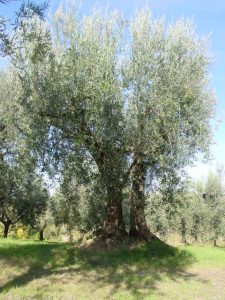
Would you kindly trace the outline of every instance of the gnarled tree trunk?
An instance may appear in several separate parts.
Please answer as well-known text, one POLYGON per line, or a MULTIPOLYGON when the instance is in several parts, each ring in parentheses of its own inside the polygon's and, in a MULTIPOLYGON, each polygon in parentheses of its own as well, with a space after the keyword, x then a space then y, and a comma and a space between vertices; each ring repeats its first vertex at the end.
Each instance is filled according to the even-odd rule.
MULTIPOLYGON (((145 204, 145 197, 144 193, 145 187, 146 165, 141 154, 140 155, 136 154, 134 160, 133 168, 132 169, 131 174, 132 182, 131 203, 133 207, 133 211, 135 223, 135 228, 134 225, 134 221, 132 220, 133 223, 131 228, 133 231, 134 227, 138 232, 139 238, 140 238, 146 241, 150 241, 157 238, 154 234, 151 233, 147 225, 145 217, 145 210, 144 212, 145 204)), ((133 218, 133 216, 130 217, 133 218)))
POLYGON ((101 175, 101 179, 107 191, 107 196, 106 215, 105 220, 103 226, 103 233, 105 238, 113 238, 111 237, 122 239, 127 235, 125 225, 123 218, 123 208, 122 210, 123 192, 122 194, 123 186, 118 177, 118 169, 120 169, 120 165, 117 170, 117 167, 120 163, 120 157, 116 160, 113 154, 112 156, 113 148, 110 153, 104 150, 99 142, 96 141, 89 129, 88 130, 86 126, 87 135, 89 136, 85 140, 89 150, 97 165, 99 171, 101 175))
POLYGON ((134 200, 132 194, 131 196, 130 213, 130 222, 129 237, 134 238, 139 238, 139 234, 137 228, 135 218, 135 205, 134 200))
POLYGON ((113 237, 121 239, 125 237, 127 235, 125 225, 123 218, 122 201, 122 191, 120 191, 113 185, 107 187, 107 200, 106 213, 106 217, 103 228, 104 234, 107 237, 113 237))

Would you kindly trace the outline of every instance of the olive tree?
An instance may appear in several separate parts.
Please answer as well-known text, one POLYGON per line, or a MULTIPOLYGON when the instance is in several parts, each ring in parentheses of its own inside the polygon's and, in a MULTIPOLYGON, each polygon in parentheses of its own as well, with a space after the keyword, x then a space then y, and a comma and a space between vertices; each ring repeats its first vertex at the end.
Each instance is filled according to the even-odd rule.
POLYGON ((0 222, 2 222, 4 226, 4 237, 7 237, 10 225, 13 225, 19 222, 25 224, 33 225, 36 221, 37 217, 45 210, 48 196, 47 190, 43 186, 42 181, 29 172, 22 172, 21 168, 17 169, 12 169, 5 174, 4 183, 5 190, 4 190, 3 194, 1 190, 0 209, 0 222))
POLYGON ((32 224, 37 216, 42 213, 45 208, 48 195, 46 190, 43 185, 41 178, 37 175, 36 160, 31 150, 27 139, 24 133, 28 128, 27 119, 22 108, 17 101, 20 95, 21 87, 18 79, 11 70, 0 73, 1 87, 0 95, 1 99, 0 108, 0 220, 4 225, 4 236, 7 237, 9 226, 20 222, 32 224))
POLYGON ((205 185, 205 190, 202 196, 208 208, 209 222, 209 230, 211 239, 213 240, 214 246, 216 246, 218 238, 224 236, 224 232, 225 210, 225 191, 223 181, 224 172, 222 168, 218 168, 217 173, 209 172, 205 185))
POLYGON ((179 178, 179 173, 184 166, 191 163, 199 152, 207 153, 211 138, 211 130, 209 121, 213 116, 215 101, 214 94, 208 85, 209 81, 208 71, 211 61, 207 53, 207 44, 206 40, 198 37, 191 21, 180 20, 166 27, 163 19, 153 20, 149 10, 138 12, 131 22, 130 29, 131 42, 129 50, 129 58, 125 74, 124 83, 127 89, 127 107, 128 119, 126 124, 129 128, 128 142, 132 150, 133 159, 131 175, 132 185, 131 195, 135 213, 135 222, 139 232, 146 240, 151 239, 151 233, 147 227, 144 214, 145 200, 146 177, 148 173, 155 175, 158 181, 172 177, 179 178))
MULTIPOLYGON (((27 0, 29 1, 23 1, 20 7, 15 13, 16 17, 13 20, 7 19, 2 15, 0 13, 0 56, 12 56, 15 52, 17 46, 14 41, 16 36, 17 31, 24 27, 24 23, 28 20, 37 16, 42 19, 44 19, 46 10, 48 6, 48 0, 40 4, 36 4, 35 2, 27 0)), ((8 4, 8 3, 17 0, 0 0, 0 4, 8 4)))
POLYGON ((211 139, 210 120, 213 115, 215 97, 208 85, 208 68, 211 61, 207 54, 207 44, 205 40, 198 38, 190 21, 181 20, 167 27, 161 19, 154 21, 148 9, 142 10, 127 22, 117 13, 112 13, 105 17, 96 10, 89 16, 79 17, 73 7, 65 10, 59 9, 49 25, 37 18, 27 21, 24 27, 19 31, 15 40, 20 45, 13 58, 14 66, 22 85, 21 104, 33 120, 31 126, 34 139, 42 141, 44 151, 50 149, 48 156, 54 154, 62 171, 67 160, 67 153, 77 155, 77 148, 85 152, 95 166, 99 175, 99 180, 106 191, 106 210, 104 224, 104 231, 107 236, 122 236, 126 234, 122 208, 123 193, 128 187, 131 191, 131 222, 130 231, 136 231, 139 236, 148 241, 155 237, 148 228, 145 219, 145 192, 153 180, 147 180, 148 175, 158 181, 178 180, 182 168, 193 161, 198 152, 206 153, 211 139))
MULTIPOLYGON (((43 43, 37 46, 33 40, 25 40, 22 32, 20 37, 23 42, 23 51, 16 54, 19 58, 16 62, 16 66, 22 70, 22 76, 24 91, 24 97, 35 115, 36 123, 40 122, 47 127, 49 125, 54 133, 63 141, 63 152, 73 143, 82 145, 89 154, 97 167, 102 182, 107 191, 107 212, 104 226, 107 234, 125 234, 125 228, 122 213, 122 206, 123 170, 126 163, 126 158, 120 150, 124 143, 123 136, 123 101, 118 59, 118 53, 121 47, 121 30, 122 22, 120 17, 114 14, 106 20, 97 11, 90 17, 86 17, 80 21, 69 11, 64 15, 57 12, 55 19, 55 25, 52 39, 47 47, 43 47, 43 43)), ((44 33, 43 22, 31 23, 31 31, 35 25, 35 32, 44 33)), ((46 140, 50 133, 46 131, 46 140)), ((60 151, 60 158, 65 157, 60 151)))

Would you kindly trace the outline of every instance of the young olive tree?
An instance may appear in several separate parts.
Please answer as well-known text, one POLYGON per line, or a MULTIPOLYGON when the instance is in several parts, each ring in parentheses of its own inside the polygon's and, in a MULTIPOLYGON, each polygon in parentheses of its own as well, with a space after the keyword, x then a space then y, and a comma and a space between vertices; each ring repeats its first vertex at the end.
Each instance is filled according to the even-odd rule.
POLYGON ((38 232, 40 241, 44 241, 44 239, 49 237, 56 236, 56 230, 54 217, 52 212, 50 208, 51 202, 50 203, 50 198, 48 197, 46 205, 46 209, 41 213, 43 214, 39 214, 35 221, 35 223, 33 222, 31 229, 35 229, 38 232))
POLYGON ((14 225, 19 222, 25 224, 34 225, 38 217, 45 209, 48 196, 47 190, 43 186, 41 180, 37 178, 29 172, 22 170, 19 168, 8 171, 4 179, 8 181, 3 183, 6 188, 2 194, 0 204, 0 222, 2 222, 4 226, 4 237, 7 238, 8 232, 10 225, 14 225))
POLYGON ((186 237, 192 237, 195 242, 213 240, 215 246, 218 238, 224 236, 224 219, 225 213, 224 190, 222 179, 222 174, 209 172, 206 182, 202 181, 199 181, 191 185, 187 184, 179 195, 176 195, 179 201, 178 211, 179 218, 178 218, 180 226, 178 226, 182 236, 182 241, 186 243, 186 237))
POLYGON ((223 183, 223 178, 224 172, 222 169, 218 169, 216 173, 209 172, 205 186, 205 190, 203 194, 203 198, 208 208, 209 216, 209 226, 210 236, 213 241, 214 245, 215 246, 216 246, 218 238, 225 235, 224 234, 225 209, 225 191, 223 183))
MULTIPOLYGON (((191 191, 189 193, 188 210, 189 219, 188 224, 189 222, 188 234, 193 238, 194 242, 202 241, 204 242, 208 240, 210 235, 210 230, 209 226, 210 220, 210 212, 208 207, 203 198, 204 190, 204 185, 205 185, 203 181, 198 181, 193 184, 192 185, 191 191)), ((183 213, 185 214, 185 210, 183 213)))

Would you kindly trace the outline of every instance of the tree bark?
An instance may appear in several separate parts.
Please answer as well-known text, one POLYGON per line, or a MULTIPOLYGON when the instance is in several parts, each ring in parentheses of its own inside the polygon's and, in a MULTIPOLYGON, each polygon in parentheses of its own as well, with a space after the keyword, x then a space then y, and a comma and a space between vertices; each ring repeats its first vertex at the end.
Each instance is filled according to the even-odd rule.
POLYGON ((127 235, 125 225, 123 218, 122 201, 122 191, 118 191, 114 186, 109 186, 111 187, 107 187, 107 197, 106 216, 103 228, 104 233, 105 237, 112 238, 112 237, 122 239, 127 235))
POLYGON ((102 181, 107 191, 107 196, 106 215, 105 220, 103 226, 103 233, 106 238, 110 238, 113 237, 117 238, 122 239, 127 235, 125 225, 123 218, 123 208, 122 210, 123 193, 122 195, 123 186, 118 177, 118 169, 120 169, 120 156, 116 161, 114 155, 112 155, 113 150, 109 153, 103 149, 101 144, 93 137, 93 135, 86 125, 85 130, 87 134, 87 137, 85 141, 88 148, 98 167, 99 173, 100 171, 102 181))
MULTIPOLYGON (((153 234, 152 234, 147 225, 146 221, 144 207, 145 209, 145 197, 144 193, 145 189, 145 183, 146 169, 147 167, 145 163, 141 154, 140 155, 136 154, 134 160, 135 162, 132 169, 131 173, 132 183, 131 202, 134 208, 134 212, 135 228, 138 232, 139 238, 149 242, 150 241, 158 238, 153 234)), ((132 231, 134 228, 134 224, 130 224, 132 225, 132 231)), ((130 217, 133 218, 133 216, 130 217)))
POLYGON ((6 238, 8 237, 8 234, 9 228, 11 224, 11 223, 12 222, 8 221, 3 223, 4 225, 4 230, 3 237, 6 238))
POLYGON ((197 244, 198 240, 198 237, 196 233, 194 236, 194 240, 197 244))
POLYGON ((182 243, 186 244, 187 243, 186 238, 186 224, 184 218, 182 218, 181 221, 181 229, 182 239, 182 243))
POLYGON ((217 237, 214 237, 213 242, 213 243, 216 248, 217 244, 217 237))
POLYGON ((139 238, 139 234, 137 228, 135 218, 135 205, 134 200, 131 194, 131 198, 130 213, 130 222, 129 237, 134 238, 139 238))
POLYGON ((44 240, 44 229, 43 229, 39 231, 39 240, 42 241, 44 240))

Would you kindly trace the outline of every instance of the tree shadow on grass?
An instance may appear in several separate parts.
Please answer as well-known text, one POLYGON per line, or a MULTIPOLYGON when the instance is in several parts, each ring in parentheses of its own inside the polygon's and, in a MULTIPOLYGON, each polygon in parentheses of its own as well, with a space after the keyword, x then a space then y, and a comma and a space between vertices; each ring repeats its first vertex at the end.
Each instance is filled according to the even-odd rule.
POLYGON ((126 247, 119 250, 107 251, 100 251, 88 249, 83 249, 64 243, 24 243, 18 243, 10 247, 0 247, 0 262, 2 260, 9 265, 16 266, 27 269, 24 273, 15 277, 1 286, 0 293, 6 293, 13 287, 20 287, 25 286, 34 279, 49 278, 54 283, 60 282, 61 274, 67 278, 64 283, 72 282, 74 275, 79 274, 79 280, 86 281, 89 285, 92 284, 95 290, 103 288, 107 285, 111 286, 110 296, 113 296, 119 289, 128 291, 137 299, 143 299, 147 292, 149 294, 155 290, 158 282, 162 281, 165 276, 175 281, 180 279, 187 280, 194 279, 194 275, 184 270, 193 263, 195 259, 190 252, 173 247, 159 241, 154 242, 137 247, 133 249, 126 247))

